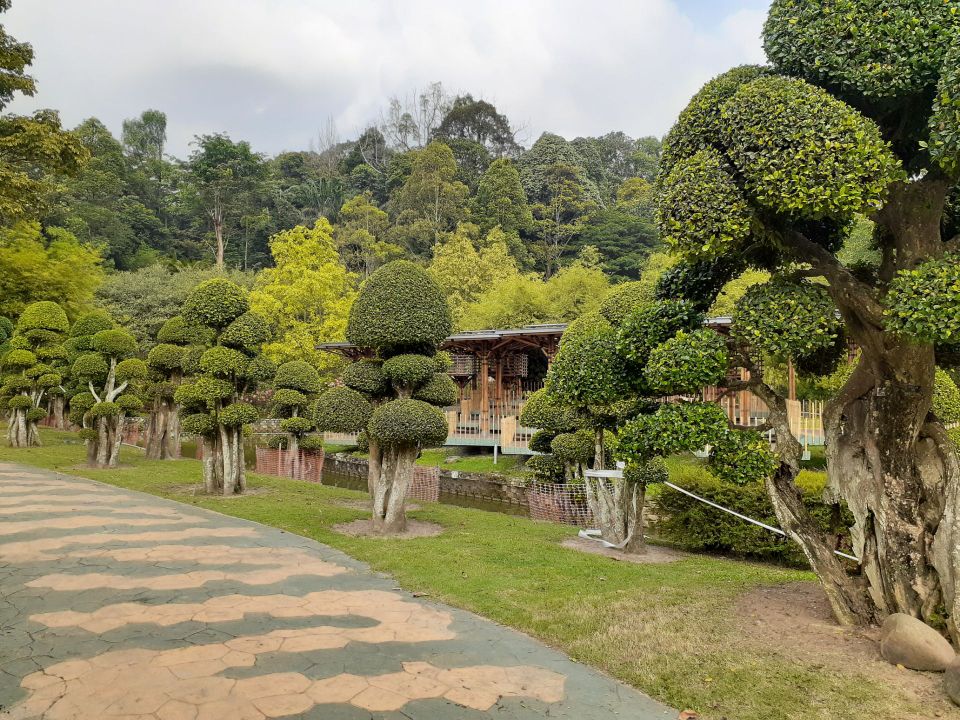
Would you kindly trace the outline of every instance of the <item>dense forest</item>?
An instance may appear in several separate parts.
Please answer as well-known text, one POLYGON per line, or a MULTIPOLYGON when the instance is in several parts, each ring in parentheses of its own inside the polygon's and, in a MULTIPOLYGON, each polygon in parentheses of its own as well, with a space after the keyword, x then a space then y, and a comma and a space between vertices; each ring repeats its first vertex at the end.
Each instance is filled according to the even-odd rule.
MULTIPOLYGON (((342 338, 347 311, 362 281, 387 261, 404 258, 425 266, 444 288, 460 329, 572 320, 597 304, 611 284, 639 278, 658 245, 651 194, 660 156, 660 140, 650 137, 635 139, 621 131, 569 140, 547 131, 525 148, 517 127, 490 102, 433 84, 402 97, 385 98, 382 111, 357 138, 341 139, 332 123, 318 118, 318 134, 309 147, 268 157, 245 141, 216 131, 194 137, 188 157, 173 157, 167 150, 167 115, 163 110, 148 109, 124 121, 118 137, 95 116, 66 129, 53 109, 26 116, 4 114, 0 129, 4 197, 0 198, 0 316, 15 317, 32 301, 53 300, 73 318, 94 306, 106 307, 149 349, 162 322, 176 313, 188 291, 210 275, 224 273, 252 291, 251 304, 274 325, 274 359, 306 358, 321 368, 323 361, 312 349, 317 340, 342 338)), ((0 81, 0 110, 18 93, 34 95, 37 85, 29 73, 34 50, 0 30, 5 71, 0 81)))

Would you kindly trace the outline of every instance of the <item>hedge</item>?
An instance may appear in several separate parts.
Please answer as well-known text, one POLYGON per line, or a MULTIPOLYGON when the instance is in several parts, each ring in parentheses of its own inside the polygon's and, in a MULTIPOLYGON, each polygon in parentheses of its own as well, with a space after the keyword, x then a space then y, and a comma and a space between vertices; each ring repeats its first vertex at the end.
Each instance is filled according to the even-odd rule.
MULTIPOLYGON (((667 486, 663 486, 655 501, 655 530, 662 537, 690 550, 714 552, 779 562, 805 568, 807 562, 799 546, 793 541, 704 504, 667 486)), ((672 476, 673 481, 679 486, 706 499, 777 528, 779 524, 762 483, 752 483, 743 486, 721 481, 704 471, 700 473, 684 473, 682 477, 672 476)), ((826 476, 818 473, 801 472, 797 482, 803 492, 805 505, 826 533, 842 535, 844 548, 849 552, 848 527, 854 522, 848 511, 824 503, 821 498, 826 476)))

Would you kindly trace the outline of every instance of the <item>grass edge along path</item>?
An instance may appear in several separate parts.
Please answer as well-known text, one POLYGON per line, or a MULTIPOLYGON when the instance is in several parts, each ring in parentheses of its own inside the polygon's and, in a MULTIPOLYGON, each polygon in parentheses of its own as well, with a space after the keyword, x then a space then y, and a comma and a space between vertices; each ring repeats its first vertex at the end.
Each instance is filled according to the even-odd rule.
POLYGON ((445 532, 437 537, 400 541, 347 537, 332 531, 330 526, 366 516, 357 506, 364 493, 250 473, 248 496, 227 499, 201 495, 201 466, 196 460, 145 461, 140 450, 124 447, 121 468, 101 471, 83 467, 84 449, 75 434, 43 431, 44 447, 25 449, 0 448, 0 460, 48 468, 187 503, 272 526, 326 543, 394 577, 404 588, 481 615, 527 633, 581 661, 605 671, 672 707, 697 709, 706 720, 823 719, 856 716, 886 718, 924 717, 918 708, 908 707, 903 695, 851 668, 825 668, 822 664, 796 658, 773 637, 763 646, 739 636, 732 606, 742 593, 761 586, 813 580, 811 573, 727 559, 699 556, 668 564, 634 565, 563 548, 558 543, 577 532, 571 527, 533 522, 524 518, 438 504, 426 504, 410 516, 443 525, 445 532))

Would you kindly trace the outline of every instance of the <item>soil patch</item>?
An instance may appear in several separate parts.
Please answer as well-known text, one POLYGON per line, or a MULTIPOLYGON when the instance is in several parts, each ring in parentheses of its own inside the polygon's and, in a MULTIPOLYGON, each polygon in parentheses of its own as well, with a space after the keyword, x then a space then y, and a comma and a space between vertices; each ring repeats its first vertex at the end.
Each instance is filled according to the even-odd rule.
POLYGON ((432 537, 441 534, 443 530, 442 526, 430 522, 408 519, 406 531, 398 535, 382 536, 374 533, 372 529, 372 521, 368 519, 360 519, 349 522, 334 525, 332 529, 339 533, 355 537, 381 537, 385 539, 410 539, 424 537, 432 537))
POLYGON ((786 658, 798 659, 822 666, 824 672, 848 672, 853 667, 872 679, 896 688, 925 709, 923 716, 905 715, 903 720, 918 720, 922 718, 959 718, 960 714, 942 690, 942 673, 924 673, 899 668, 886 662, 879 654, 879 627, 849 628, 838 625, 833 618, 828 601, 821 587, 815 583, 793 583, 780 586, 765 586, 746 593, 737 601, 736 610, 739 629, 743 636, 786 658))
POLYGON ((579 537, 565 539, 561 546, 590 554, 601 555, 615 560, 639 564, 648 564, 669 563, 689 557, 689 554, 670 548, 648 544, 645 553, 639 554, 626 553, 621 550, 606 547, 600 542, 579 537))
MULTIPOLYGON (((343 507, 357 510, 370 511, 371 507, 369 500, 358 500, 340 499, 338 500, 329 500, 330 503, 343 507)), ((406 508, 408 512, 416 511, 421 509, 421 505, 414 503, 407 503, 406 508)))

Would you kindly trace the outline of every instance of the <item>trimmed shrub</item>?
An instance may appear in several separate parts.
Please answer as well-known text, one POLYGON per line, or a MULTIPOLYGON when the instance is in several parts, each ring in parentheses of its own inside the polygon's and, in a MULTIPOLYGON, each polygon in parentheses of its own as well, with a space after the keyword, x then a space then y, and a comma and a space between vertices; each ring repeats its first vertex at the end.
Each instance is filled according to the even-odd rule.
POLYGON ((17 322, 17 329, 21 332, 38 329, 48 330, 60 333, 66 333, 69 329, 69 323, 66 313, 57 303, 50 301, 43 301, 30 304, 24 309, 17 322))
POLYGON ((91 345, 93 350, 109 357, 122 358, 136 353, 137 347, 136 339, 126 330, 114 329, 101 331, 92 336, 91 345))
POLYGON ((274 392, 272 399, 274 405, 281 408, 304 407, 308 401, 306 396, 299 391, 286 388, 280 388, 274 392))
POLYGON ((228 379, 243 376, 249 364, 249 358, 243 353, 237 350, 221 346, 214 346, 204 352, 200 359, 200 371, 219 378, 228 379))
POLYGON ((254 355, 258 353, 262 344, 268 341, 271 336, 270 327, 262 317, 254 313, 245 312, 230 323, 220 336, 220 342, 224 345, 244 352, 250 355, 254 355))
POLYGON ((368 424, 368 430, 371 436, 385 446, 411 446, 430 447, 442 445, 446 440, 448 428, 445 416, 440 409, 423 401, 410 399, 400 399, 391 401, 375 409, 368 424))
POLYGON ((397 387, 413 388, 425 383, 434 376, 436 368, 433 358, 417 354, 402 354, 391 357, 382 364, 382 373, 397 387))
POLYGON ((315 408, 315 418, 318 429, 325 431, 347 433, 360 431, 365 428, 373 412, 373 407, 363 394, 353 389, 344 387, 337 387, 329 390, 318 398, 315 408))
POLYGON ((315 422, 309 418, 303 417, 293 417, 282 420, 280 424, 281 429, 294 435, 301 435, 314 430, 316 426, 315 422))
POLYGON ((294 390, 309 394, 320 392, 322 385, 318 372, 313 366, 302 360, 285 362, 277 369, 274 382, 276 387, 294 390))
POLYGON ((382 370, 382 361, 363 359, 348 365, 344 370, 342 380, 347 387, 357 391, 365 393, 373 397, 383 397, 390 393, 390 387, 389 382, 382 370))
POLYGON ((129 358, 118 363, 115 370, 116 378, 118 382, 128 382, 144 380, 149 376, 149 369, 146 363, 138 358, 129 358))
POLYGON ((552 440, 556 437, 556 433, 543 429, 537 429, 530 438, 528 445, 531 451, 543 454, 552 452, 552 440))
POLYGON ((103 310, 96 310, 82 316, 74 323, 69 332, 70 337, 75 337, 92 336, 102 331, 114 329, 116 326, 110 314, 103 310))
POLYGON ((572 433, 562 433, 553 438, 551 442, 551 449, 554 455, 562 462, 587 464, 595 454, 595 439, 592 433, 586 430, 582 430, 572 433))
POLYGON ((459 399, 459 391, 456 384, 446 372, 436 372, 431 379, 413 394, 413 398, 424 401, 437 406, 444 407, 455 405, 459 399))
POLYGON ((219 423, 227 427, 238 427, 252 423, 259 419, 259 414, 256 408, 248 403, 242 402, 237 402, 224 407, 218 415, 219 423))
POLYGON ((224 278, 213 278, 197 285, 188 295, 183 306, 183 316, 189 324, 199 324, 218 329, 226 328, 233 321, 248 311, 249 307, 246 292, 238 285, 224 278))
POLYGON ((164 372, 182 369, 182 365, 185 353, 185 349, 177 345, 166 343, 161 343, 154 346, 148 354, 147 359, 150 366, 162 372, 164 372))
POLYGON ((216 433, 217 429, 217 421, 212 415, 204 413, 196 413, 187 415, 181 419, 181 430, 185 433, 193 435, 206 436, 210 436, 216 433))

